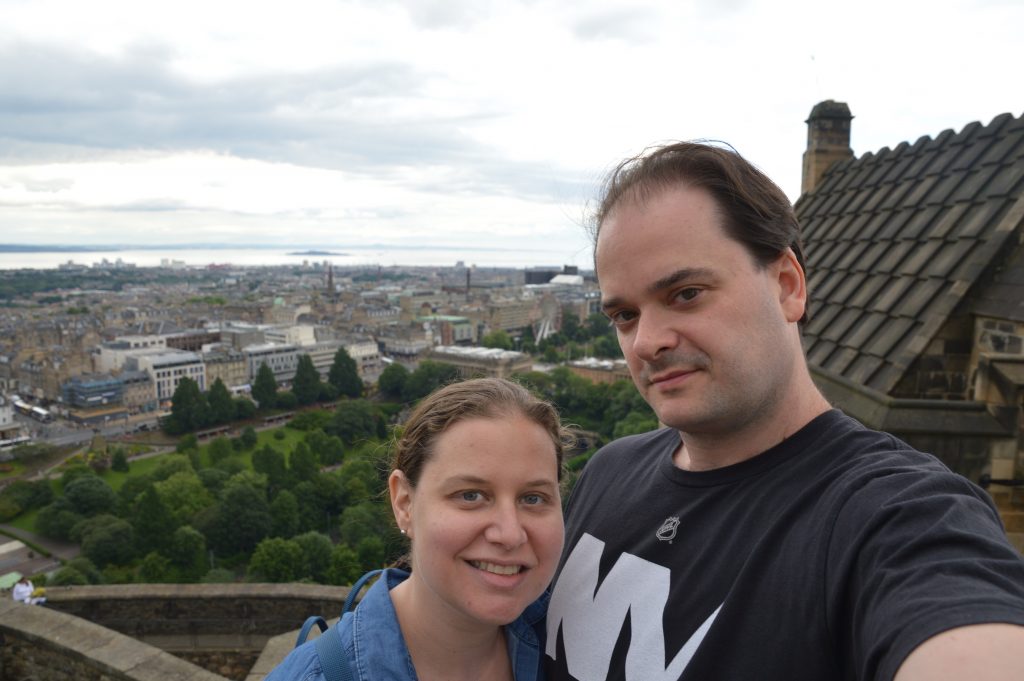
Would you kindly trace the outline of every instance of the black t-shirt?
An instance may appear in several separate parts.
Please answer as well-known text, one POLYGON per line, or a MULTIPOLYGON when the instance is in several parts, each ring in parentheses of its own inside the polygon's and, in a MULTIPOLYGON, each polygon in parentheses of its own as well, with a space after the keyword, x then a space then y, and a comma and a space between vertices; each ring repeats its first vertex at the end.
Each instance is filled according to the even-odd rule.
POLYGON ((646 681, 891 679, 907 655, 924 640, 949 628, 985 622, 1024 623, 1024 559, 1009 543, 988 494, 931 457, 887 434, 871 431, 836 410, 821 415, 778 446, 740 464, 704 472, 681 471, 671 461, 681 437, 673 428, 625 438, 598 451, 581 476, 569 502, 566 524, 566 548, 555 583, 547 625, 548 678, 554 681, 646 681))

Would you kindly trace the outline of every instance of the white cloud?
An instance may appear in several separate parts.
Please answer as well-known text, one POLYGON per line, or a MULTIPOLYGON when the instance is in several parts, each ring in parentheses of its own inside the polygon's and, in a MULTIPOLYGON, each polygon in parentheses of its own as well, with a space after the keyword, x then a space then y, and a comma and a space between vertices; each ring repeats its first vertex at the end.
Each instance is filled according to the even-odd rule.
POLYGON ((1024 63, 1017 33, 1024 20, 1021 3, 960 0, 858 3, 820 2, 608 0, 569 4, 552 0, 305 0, 284 4, 186 0, 164 5, 120 1, 7 0, 0 10, 0 227, 4 241, 216 241, 244 235, 248 242, 280 242, 300 235, 341 243, 433 241, 503 243, 535 239, 538 245, 575 251, 587 246, 578 222, 604 170, 655 141, 708 138, 727 140, 797 197, 807 114, 815 103, 829 97, 848 102, 854 114, 853 146, 860 153, 1020 109, 1017 81, 1024 63))

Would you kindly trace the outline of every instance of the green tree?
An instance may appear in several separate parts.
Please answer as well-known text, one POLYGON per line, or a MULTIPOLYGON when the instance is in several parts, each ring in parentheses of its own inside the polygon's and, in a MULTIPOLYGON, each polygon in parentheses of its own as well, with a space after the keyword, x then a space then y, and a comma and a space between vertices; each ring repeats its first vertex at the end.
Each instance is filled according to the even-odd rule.
POLYGON ((71 504, 74 510, 84 516, 89 516, 112 511, 116 506, 118 498, 116 492, 103 480, 94 476, 83 476, 72 481, 65 489, 65 497, 71 504))
POLYGON ((252 426, 246 426, 243 430, 240 436, 240 440, 242 444, 243 449, 248 450, 253 448, 258 442, 258 436, 255 430, 252 426))
POLYGON ((190 433, 180 438, 177 443, 175 448, 177 453, 184 453, 190 450, 198 449, 198 440, 196 434, 190 433))
POLYGON ((259 405, 259 409, 267 409, 271 408, 275 405, 276 401, 278 387, 277 382, 270 367, 265 363, 261 363, 256 376, 252 389, 252 395, 259 405))
POLYGON ((605 336, 614 337, 614 331, 607 316, 601 313, 592 313, 587 318, 585 322, 585 328, 588 339, 596 339, 605 336))
POLYGON ((561 324, 561 333, 565 336, 567 340, 585 340, 585 332, 581 327, 578 315, 572 312, 563 312, 561 324))
POLYGON ((207 571, 206 542, 205 537, 193 527, 186 525, 176 529, 173 534, 167 551, 167 555, 171 562, 188 581, 195 581, 207 571))
POLYGON ((66 467, 60 478, 60 485, 62 490, 66 491, 71 483, 82 477, 97 477, 95 471, 87 465, 80 463, 66 467))
POLYGON ((139 566, 138 573, 140 580, 144 583, 161 583, 171 581, 171 565, 169 559, 159 553, 154 551, 149 553, 144 557, 139 566))
POLYGON ((117 472, 129 472, 129 464, 123 447, 117 447, 114 451, 111 462, 111 470, 117 472))
POLYGON ((165 547, 168 539, 177 526, 177 522, 170 512, 153 485, 151 483, 138 498, 131 518, 139 548, 142 553, 161 550, 165 547))
POLYGON ((428 360, 420 363, 416 370, 411 373, 406 383, 405 400, 410 401, 415 401, 420 399, 440 387, 456 380, 459 376, 457 367, 442 363, 428 360))
POLYGON ((299 482, 313 479, 319 473, 319 460, 315 452, 313 452, 305 442, 298 442, 289 457, 289 466, 291 475, 291 479, 295 482, 299 482))
POLYGON ((320 461, 323 465, 331 465, 341 463, 344 452, 344 444, 338 436, 327 435, 323 430, 317 429, 308 432, 302 440, 313 452, 317 454, 320 461))
POLYGON ((617 359, 622 357, 621 349, 616 339, 608 336, 601 336, 594 340, 592 347, 594 356, 601 358, 617 359))
POLYGON ((205 396, 201 392, 197 383, 189 377, 182 377, 179 382, 172 397, 171 414, 167 423, 167 431, 173 434, 191 432, 203 427, 208 423, 209 415, 209 406, 205 396))
POLYGON ((87 535, 100 528, 104 527, 112 522, 117 521, 118 517, 109 513, 106 513, 88 518, 85 518, 76 524, 71 530, 69 536, 70 540, 80 544, 87 535))
POLYGON ((309 577, 320 583, 324 583, 327 578, 327 573, 330 566, 330 559, 333 546, 329 538, 324 534, 315 531, 311 531, 296 536, 292 539, 301 547, 303 560, 302 577, 309 577))
POLYGON ((220 436, 211 441, 208 447, 208 452, 211 462, 215 465, 230 457, 234 451, 230 441, 227 437, 220 436))
POLYGON ((287 423, 287 427, 295 430, 306 431, 313 431, 318 429, 322 429, 330 422, 331 416, 331 412, 323 409, 317 409, 313 410, 307 410, 299 413, 287 423))
POLYGON ((386 553, 384 541, 378 536, 363 537, 356 546, 356 552, 361 566, 366 571, 379 568, 384 566, 386 553))
POLYGON ((361 399, 344 402, 338 405, 327 432, 338 437, 347 445, 352 445, 359 439, 375 437, 378 431, 378 421, 383 421, 383 416, 375 406, 366 400, 361 399))
POLYGON ((382 372, 378 379, 378 388, 383 395, 391 399, 400 400, 404 398, 406 383, 410 374, 406 367, 396 362, 388 365, 382 372))
POLYGON ((262 540, 256 547, 249 565, 249 571, 250 577, 258 577, 274 583, 294 581, 302 577, 303 565, 303 555, 301 547, 295 541, 276 537, 262 540))
POLYGON ((256 412, 256 406, 253 401, 245 397, 238 397, 233 400, 235 409, 235 420, 246 420, 252 418, 256 412))
POLYGON ((245 483, 234 484, 229 480, 223 492, 223 498, 217 509, 212 525, 206 535, 209 541, 216 549, 231 554, 250 551, 263 539, 268 536, 272 527, 272 517, 263 491, 245 483))
POLYGON ((327 583, 334 585, 352 585, 363 573, 357 553, 346 544, 336 544, 332 550, 327 574, 327 583))
POLYGON ((612 435, 616 439, 629 435, 638 434, 654 430, 658 427, 658 421, 654 418, 650 418, 641 413, 633 412, 615 424, 612 435))
POLYGON ((82 538, 82 553, 96 565, 100 567, 110 564, 125 564, 133 558, 135 549, 134 544, 134 532, 130 523, 123 519, 115 518, 108 523, 95 529, 82 538))
POLYGON ((487 334, 481 339, 480 344, 484 347, 505 350, 512 350, 512 340, 508 333, 501 329, 497 329, 487 334))
POLYGON ((363 384, 358 372, 355 361, 349 354, 343 345, 335 354, 328 376, 328 382, 336 388, 340 395, 354 398, 360 396, 363 391, 363 384))
POLYGON ((351 545, 358 546, 363 539, 379 536, 386 531, 386 523, 382 522, 380 514, 380 505, 370 502, 365 502, 355 505, 346 507, 341 515, 340 527, 342 540, 351 545))
POLYGON ((252 464, 255 471, 266 476, 268 485, 272 492, 285 486, 288 480, 288 472, 284 454, 270 445, 264 445, 255 451, 252 456, 252 464))
POLYGON ((299 404, 296 395, 291 390, 279 391, 275 401, 275 406, 281 409, 288 410, 295 409, 299 404))
POLYGON ((165 480, 154 484, 155 490, 166 507, 176 525, 182 525, 188 523, 195 514, 214 503, 214 498, 204 486, 197 474, 192 471, 184 471, 175 474, 165 480))
POLYGON ((274 498, 270 505, 270 510, 272 521, 271 536, 290 538, 297 533, 300 525, 300 520, 298 502, 294 494, 288 490, 281 490, 274 498))
POLYGON ((204 487, 213 495, 219 495, 230 475, 227 471, 217 468, 211 468, 198 471, 197 474, 204 487))
POLYGON ((377 491, 378 479, 377 472, 372 463, 364 459, 355 459, 344 464, 338 472, 338 479, 344 491, 344 495, 347 505, 355 505, 372 499, 377 491))
POLYGON ((209 424, 223 424, 233 421, 235 417, 235 406, 230 393, 220 378, 217 377, 208 392, 207 399, 209 407, 209 424))
POLYGON ((292 388, 299 405, 307 405, 316 402, 321 392, 321 380, 310 355, 304 354, 299 357, 295 376, 293 380, 292 388))

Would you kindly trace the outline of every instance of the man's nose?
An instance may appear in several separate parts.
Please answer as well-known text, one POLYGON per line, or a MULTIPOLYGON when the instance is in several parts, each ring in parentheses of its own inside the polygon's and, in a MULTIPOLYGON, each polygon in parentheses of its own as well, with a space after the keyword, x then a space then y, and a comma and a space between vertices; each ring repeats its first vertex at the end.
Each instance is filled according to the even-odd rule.
POLYGON ((655 312, 646 312, 637 319, 636 331, 632 340, 633 352, 641 359, 648 361, 654 361, 663 351, 673 349, 678 342, 678 335, 663 316, 655 312))

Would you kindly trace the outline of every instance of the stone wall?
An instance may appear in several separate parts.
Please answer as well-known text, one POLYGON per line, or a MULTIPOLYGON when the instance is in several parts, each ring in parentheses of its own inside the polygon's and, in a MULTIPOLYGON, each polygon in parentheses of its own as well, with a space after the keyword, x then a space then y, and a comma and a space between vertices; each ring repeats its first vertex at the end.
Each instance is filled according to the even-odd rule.
MULTIPOLYGON (((52 587, 47 589, 47 606, 36 610, 62 616, 135 642, 148 650, 163 651, 215 673, 215 678, 244 680, 269 639, 283 633, 296 631, 310 614, 337 615, 342 606, 349 588, 298 584, 215 584, 181 585, 138 584, 129 585, 52 587)), ((8 653, 12 660, 26 660, 32 648, 17 644, 8 653)), ((53 678, 136 678, 115 676, 43 676, 38 681, 53 678)), ((24 677, 0 675, 0 681, 19 679, 24 677)))
POLYGON ((154 681, 224 681, 224 678, 161 650, 91 622, 40 606, 30 606, 5 598, 0 600, 0 681, 154 681))

